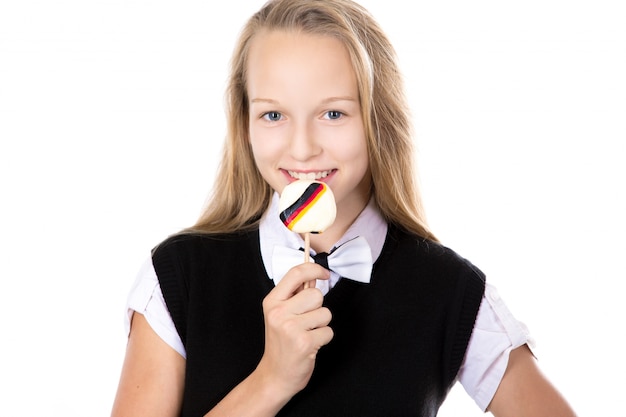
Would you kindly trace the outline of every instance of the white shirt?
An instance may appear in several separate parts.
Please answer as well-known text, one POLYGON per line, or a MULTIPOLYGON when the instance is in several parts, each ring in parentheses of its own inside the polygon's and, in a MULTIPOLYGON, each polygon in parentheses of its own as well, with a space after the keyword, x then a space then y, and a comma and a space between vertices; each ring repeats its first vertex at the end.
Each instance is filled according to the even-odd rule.
MULTIPOLYGON (((466 353, 457 378, 466 391, 484 412, 492 399, 507 367, 509 354, 515 348, 527 344, 532 347, 534 344, 525 325, 514 318, 492 285, 487 284, 466 353)), ((156 333, 170 346, 185 358, 186 352, 179 335, 176 330, 164 300, 156 273, 149 257, 142 266, 129 295, 125 320, 126 331, 130 333, 130 320, 134 311, 141 313, 156 333)), ((261 255, 269 277, 273 277, 271 266, 271 256, 274 245, 279 244, 298 248, 304 246, 302 238, 284 227, 278 216, 278 196, 275 194, 270 207, 261 220, 259 228, 261 255)), ((372 252, 372 259, 376 260, 381 253, 386 235, 387 225, 371 201, 336 245, 337 246, 357 236, 363 236, 369 244, 372 252)), ((334 286, 341 277, 331 271, 330 288, 334 286)), ((324 292, 329 290, 322 287, 318 287, 324 292)))

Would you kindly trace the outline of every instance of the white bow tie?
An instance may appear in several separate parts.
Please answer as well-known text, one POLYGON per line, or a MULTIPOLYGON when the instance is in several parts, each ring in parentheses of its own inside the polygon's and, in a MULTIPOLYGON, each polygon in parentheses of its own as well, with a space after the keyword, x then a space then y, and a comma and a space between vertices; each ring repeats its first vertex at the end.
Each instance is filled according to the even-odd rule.
MULTIPOLYGON (((318 254, 313 257, 316 262, 336 273, 342 277, 364 283, 369 283, 371 275, 373 261, 370 247, 365 238, 359 236, 346 242, 338 247, 333 248, 329 254, 323 253, 318 254), (324 266, 324 260, 328 262, 324 266)), ((284 276, 291 268, 304 262, 304 254, 302 248, 300 250, 278 245, 273 248, 272 263, 273 279, 276 286, 284 276)))

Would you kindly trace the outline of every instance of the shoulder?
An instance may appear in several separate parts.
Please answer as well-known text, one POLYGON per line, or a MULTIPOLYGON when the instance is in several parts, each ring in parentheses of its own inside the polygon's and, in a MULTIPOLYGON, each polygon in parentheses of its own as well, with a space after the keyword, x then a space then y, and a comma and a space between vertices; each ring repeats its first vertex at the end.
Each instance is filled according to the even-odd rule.
POLYGON ((152 260, 159 279, 166 275, 188 276, 195 271, 217 268, 221 268, 225 266, 241 263, 242 257, 250 257, 259 250, 258 230, 249 232, 218 234, 194 233, 181 233, 173 235, 164 240, 152 249, 152 260))
POLYGON ((172 235, 165 239, 152 249, 152 258, 175 254, 179 256, 185 254, 192 255, 196 252, 206 253, 207 248, 213 251, 225 251, 248 244, 254 244, 259 240, 254 237, 259 235, 256 230, 251 232, 239 232, 215 234, 192 232, 183 232, 172 235))
POLYGON ((485 278, 485 274, 476 266, 470 261, 452 249, 438 242, 418 236, 392 225, 390 227, 386 245, 388 245, 390 250, 405 258, 413 260, 413 265, 417 264, 420 270, 426 272, 431 272, 437 276, 450 277, 455 277, 462 276, 484 286, 485 278))

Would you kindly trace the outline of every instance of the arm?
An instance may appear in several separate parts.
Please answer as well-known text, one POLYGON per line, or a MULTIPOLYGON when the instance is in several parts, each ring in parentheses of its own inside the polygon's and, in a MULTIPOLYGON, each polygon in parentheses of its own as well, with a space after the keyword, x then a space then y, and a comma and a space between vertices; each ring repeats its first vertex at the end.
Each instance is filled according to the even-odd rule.
POLYGON ((575 417, 577 416, 563 397, 541 372, 534 357, 527 346, 523 345, 510 353, 509 362, 501 382, 487 410, 497 417, 575 417))
POLYGON ((152 329, 142 314, 134 313, 126 353, 119 384, 111 415, 113 417, 140 416, 163 417, 170 417, 179 416, 184 383, 185 360, 182 356, 163 341, 152 329))
POLYGON ((312 374, 317 353, 322 346, 327 344, 333 337, 332 330, 328 327, 331 317, 330 311, 322 305, 323 297, 320 291, 314 288, 302 289, 304 283, 316 279, 326 279, 330 277, 329 271, 314 263, 306 263, 291 269, 263 301, 263 308, 265 320, 265 349, 264 354, 256 369, 224 398, 206 417, 265 416, 275 416, 284 405, 298 392, 306 386, 312 374))
MULTIPOLYGON (((332 339, 332 330, 328 327, 331 317, 330 312, 322 306, 323 296, 316 288, 302 289, 304 282, 331 277, 328 271, 317 264, 309 263, 294 267, 268 295, 263 302, 265 322, 265 352, 256 369, 227 395, 207 416, 275 416, 292 396, 306 386, 311 376, 318 350, 332 339)), ((119 385, 111 417, 173 417, 179 415, 183 396, 185 368, 185 359, 161 339, 152 329, 142 314, 134 313, 126 354, 119 385)))

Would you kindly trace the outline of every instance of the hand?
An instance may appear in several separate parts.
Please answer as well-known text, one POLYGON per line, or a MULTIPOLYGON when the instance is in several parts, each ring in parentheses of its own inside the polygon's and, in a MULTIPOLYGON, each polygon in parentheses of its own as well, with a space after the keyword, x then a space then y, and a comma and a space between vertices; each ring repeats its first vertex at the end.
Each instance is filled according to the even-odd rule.
POLYGON ((273 383, 278 390, 279 395, 290 398, 305 387, 309 381, 314 368, 316 356, 320 348, 330 342, 333 336, 332 330, 328 325, 331 319, 331 312, 323 306, 323 295, 318 288, 304 288, 304 283, 317 279, 329 279, 330 272, 316 263, 304 263, 291 269, 274 289, 266 297, 263 302, 263 308, 265 320, 265 351, 256 371, 261 373, 266 381, 273 383))

